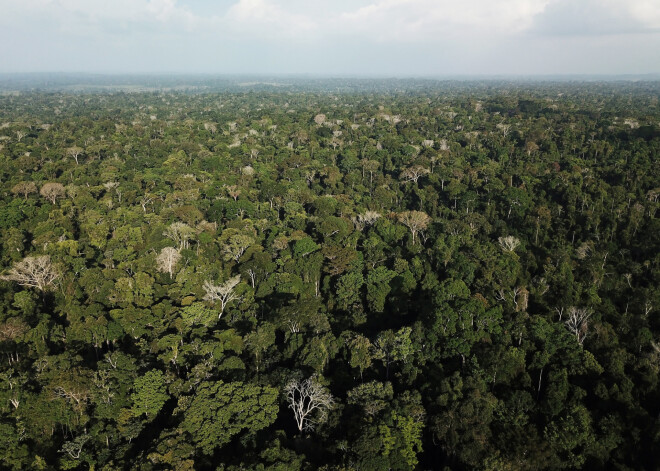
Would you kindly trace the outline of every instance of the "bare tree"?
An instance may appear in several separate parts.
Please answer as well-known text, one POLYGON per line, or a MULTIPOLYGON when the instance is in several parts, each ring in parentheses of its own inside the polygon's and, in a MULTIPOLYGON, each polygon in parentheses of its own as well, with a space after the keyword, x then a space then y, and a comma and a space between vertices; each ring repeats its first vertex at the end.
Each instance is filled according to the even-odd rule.
POLYGON ((20 194, 24 196, 25 200, 27 200, 29 194, 36 193, 38 188, 34 182, 30 181, 31 182, 21 182, 13 186, 11 190, 16 195, 20 194))
POLYGON ((215 123, 207 122, 208 123, 204 123, 204 128, 213 135, 217 133, 217 126, 215 123))
POLYGON ((65 188, 62 184, 58 183, 47 183, 42 186, 40 193, 41 195, 48 200, 53 204, 55 204, 57 199, 64 197, 66 193, 65 188))
POLYGON ((305 380, 293 379, 286 385, 285 390, 286 397, 290 407, 293 411, 299 432, 313 430, 315 425, 321 423, 325 422, 329 410, 333 408, 335 401, 333 397, 327 389, 318 380, 315 375, 305 380))
POLYGON ((364 228, 372 225, 381 217, 380 213, 373 211, 368 211, 363 214, 359 214, 355 217, 351 218, 356 227, 360 230, 364 229, 364 228))
POLYGON ((189 242, 191 238, 192 238, 196 231, 191 227, 184 223, 180 222, 173 222, 163 233, 163 235, 171 239, 179 245, 179 250, 189 248, 189 242))
POLYGON ((80 147, 76 146, 71 147, 66 149, 66 154, 74 159, 77 166, 79 163, 79 157, 84 153, 84 149, 80 147))
POLYGON ((227 191, 229 196, 231 196, 235 202, 240 195, 242 191, 242 190, 235 185, 226 185, 227 191))
POLYGON ((400 175, 402 179, 406 182, 413 181, 416 185, 419 178, 430 173, 430 170, 426 169, 426 168, 419 165, 414 165, 403 170, 400 175))
POLYGON ((502 134, 505 139, 509 133, 511 126, 510 124, 509 124, 500 123, 496 125, 496 128, 503 132, 502 133, 502 134))
POLYGON ((170 277, 173 277, 173 272, 176 265, 180 261, 181 256, 178 250, 172 247, 166 247, 161 250, 160 254, 156 257, 157 265, 157 269, 162 272, 166 272, 169 273, 170 277))
POLYGON ((426 229, 430 221, 430 217, 426 213, 419 211, 406 211, 399 214, 398 217, 400 221, 410 229, 412 235, 413 245, 415 244, 415 237, 418 232, 422 230, 426 229))
POLYGON ((520 245, 520 240, 513 236, 507 236, 505 237, 498 237, 498 241, 502 249, 506 252, 512 252, 520 245))
POLYGON ((568 307, 567 318, 565 324, 570 333, 576 336, 576 339, 581 346, 588 334, 588 320, 592 314, 589 309, 584 308, 568 307))
POLYGON ((16 262, 6 275, 0 276, 0 279, 7 281, 14 281, 23 286, 36 288, 42 291, 47 290, 59 276, 59 274, 53 265, 49 255, 47 255, 32 257, 25 257, 22 261, 16 262))
POLYGON ((146 213, 146 207, 153 202, 153 197, 147 194, 145 194, 145 195, 141 197, 139 201, 144 213, 146 213))
POLYGON ((653 311, 653 307, 652 303, 648 300, 646 300, 644 306, 644 316, 647 317, 649 313, 653 311))
POLYGON ((220 301, 221 306, 221 310, 218 318, 220 318, 228 304, 233 301, 240 298, 234 290, 240 281, 240 275, 236 276, 231 278, 222 284, 220 285, 214 285, 209 280, 205 281, 203 287, 206 292, 204 299, 213 302, 220 301))
POLYGON ((377 171, 381 164, 378 161, 365 158, 361 160, 362 171, 362 175, 364 179, 365 172, 369 172, 370 176, 370 184, 373 184, 373 174, 377 171))
POLYGON ((90 436, 85 433, 84 435, 80 435, 71 441, 66 441, 63 445, 60 451, 62 453, 66 453, 73 459, 79 459, 81 455, 84 446, 86 442, 90 440, 90 436))

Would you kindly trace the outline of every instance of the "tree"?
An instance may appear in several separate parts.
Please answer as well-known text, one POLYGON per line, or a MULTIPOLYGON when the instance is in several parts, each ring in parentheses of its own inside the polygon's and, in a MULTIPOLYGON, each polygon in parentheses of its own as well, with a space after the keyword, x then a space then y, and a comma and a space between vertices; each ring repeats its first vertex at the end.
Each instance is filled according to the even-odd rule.
POLYGON ((506 252, 514 252, 516 248, 520 245, 520 240, 513 236, 508 236, 504 237, 498 237, 498 241, 502 249, 506 252))
POLYGON ((62 447, 61 452, 66 453, 72 458, 76 460, 80 458, 82 450, 86 442, 92 438, 88 435, 84 434, 76 437, 74 440, 65 442, 62 447))
POLYGON ((240 297, 235 290, 240 281, 240 275, 231 278, 222 284, 220 285, 214 285, 208 280, 204 282, 203 289, 207 292, 203 299, 213 302, 220 301, 221 309, 218 318, 222 316, 227 305, 231 302, 240 298, 240 297))
POLYGON ((179 245, 179 250, 189 248, 189 241, 192 239, 196 232, 193 228, 184 223, 180 222, 173 222, 163 233, 164 236, 169 238, 179 245))
POLYGON ((42 291, 45 291, 53 286, 55 280, 59 279, 59 273, 51 261, 50 256, 46 255, 34 256, 25 257, 22 261, 16 262, 6 275, 0 276, 0 279, 8 281, 14 281, 23 286, 36 288, 42 291))
POLYGON ((208 327, 214 322, 216 321, 216 312, 204 305, 206 303, 196 302, 183 308, 181 312, 181 318, 187 326, 203 325, 208 327))
POLYGON ((373 347, 369 339, 361 335, 357 334, 349 341, 350 355, 350 359, 349 363, 351 367, 359 369, 361 379, 363 376, 363 371, 371 366, 372 360, 371 352, 373 347))
POLYGON ((264 355, 264 354, 276 341, 275 328, 270 324, 266 323, 259 326, 256 330, 247 335, 245 339, 245 343, 249 351, 251 351, 255 358, 255 364, 257 373, 259 373, 264 355))
POLYGON ((290 408, 293 410, 294 416, 299 432, 306 431, 312 431, 316 425, 326 421, 328 411, 334 407, 335 401, 333 397, 327 389, 321 384, 315 375, 305 380, 295 379, 290 380, 287 384, 284 391, 290 408))
POLYGON ((58 183, 47 183, 42 186, 40 193, 41 195, 48 200, 53 204, 55 204, 57 199, 64 197, 66 193, 65 188, 62 184, 58 183))
POLYGON ((412 354, 413 350, 412 342, 410 338, 412 331, 411 327, 403 327, 395 333, 391 330, 387 330, 379 334, 373 345, 373 357, 382 361, 386 368, 386 379, 389 379, 389 372, 391 363, 398 361, 405 361, 408 356, 412 354))
POLYGON ((592 313, 589 309, 583 308, 577 308, 573 306, 568 308, 567 314, 567 318, 565 321, 565 325, 568 331, 575 336, 579 344, 582 345, 588 334, 588 319, 591 317, 592 313))
POLYGON ((133 391, 131 398, 133 403, 132 412, 135 417, 139 417, 144 414, 151 419, 156 416, 170 396, 166 391, 163 372, 159 370, 152 370, 136 378, 133 385, 133 391))
POLYGON ((84 149, 81 149, 83 148, 77 146, 73 146, 66 149, 66 154, 74 159, 77 166, 79 163, 79 157, 84 153, 84 149))
POLYGON ((249 236, 244 234, 236 233, 228 237, 226 243, 222 247, 226 260, 233 260, 238 262, 245 252, 255 241, 249 236))
POLYGON ((381 214, 375 211, 366 211, 365 213, 359 214, 355 217, 352 220, 358 230, 362 230, 367 227, 372 226, 381 216, 381 214))
POLYGON ((181 424, 181 428, 190 434, 193 442, 198 445, 203 452, 208 455, 212 454, 215 449, 227 444, 235 436, 245 430, 251 435, 271 425, 277 417, 278 409, 277 399, 279 390, 269 386, 258 386, 241 382, 218 382, 206 382, 199 386, 193 397, 180 396, 179 407, 184 410, 184 419, 181 424))
POLYGON ((13 186, 11 190, 13 194, 17 194, 23 195, 25 200, 27 201, 28 195, 32 194, 37 192, 37 187, 35 183, 31 181, 27 182, 25 181, 17 184, 13 186))
POLYGON ((181 256, 178 250, 174 248, 170 247, 166 247, 161 250, 160 254, 156 258, 157 265, 157 269, 162 272, 166 272, 169 273, 170 277, 173 277, 173 272, 176 265, 180 261, 181 256))
POLYGON ((399 214, 398 217, 401 222, 408 227, 411 232, 413 245, 415 244, 415 237, 418 232, 426 229, 431 219, 425 212, 417 211, 406 211, 399 214))
POLYGON ((413 181, 416 185, 419 178, 430 173, 428 169, 419 165, 415 165, 404 169, 401 173, 401 178, 406 182, 413 181))
POLYGON ((372 311, 377 312, 383 312, 384 310, 386 300, 391 290, 390 281, 396 277, 396 272, 390 270, 383 266, 379 266, 374 270, 369 271, 367 278, 367 300, 372 311))

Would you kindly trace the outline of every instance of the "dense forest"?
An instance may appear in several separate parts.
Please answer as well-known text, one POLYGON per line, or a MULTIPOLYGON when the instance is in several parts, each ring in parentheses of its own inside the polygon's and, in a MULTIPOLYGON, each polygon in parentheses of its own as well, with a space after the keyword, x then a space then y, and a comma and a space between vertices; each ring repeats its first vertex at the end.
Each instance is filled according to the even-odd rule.
POLYGON ((660 458, 660 146, 660 82, 414 83, 346 84, 338 79, 327 87, 249 83, 223 91, 24 91, 0 94, 0 468, 10 470, 431 470, 657 469, 660 458))

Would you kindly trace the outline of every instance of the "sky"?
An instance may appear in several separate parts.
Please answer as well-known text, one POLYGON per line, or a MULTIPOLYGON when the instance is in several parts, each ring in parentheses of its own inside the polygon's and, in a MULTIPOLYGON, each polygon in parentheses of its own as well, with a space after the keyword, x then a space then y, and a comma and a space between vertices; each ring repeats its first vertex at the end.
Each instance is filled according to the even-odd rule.
POLYGON ((307 74, 329 76, 375 76, 418 77, 464 75, 660 74, 660 0, 213 0, 0 0, 0 72, 178 73, 249 74, 307 74))

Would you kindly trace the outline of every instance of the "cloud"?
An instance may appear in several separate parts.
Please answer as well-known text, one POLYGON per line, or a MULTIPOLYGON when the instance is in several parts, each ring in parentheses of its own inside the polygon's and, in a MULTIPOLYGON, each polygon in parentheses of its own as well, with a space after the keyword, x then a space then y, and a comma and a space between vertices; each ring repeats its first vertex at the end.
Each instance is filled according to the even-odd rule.
POLYGON ((660 31, 660 2, 644 0, 554 0, 544 11, 536 16, 530 31, 536 33, 553 36, 568 35, 580 36, 597 35, 612 35, 660 31))
POLYGON ((346 27, 374 36, 383 41, 392 40, 400 40, 412 42, 433 40, 439 37, 476 35, 480 37, 489 34, 512 34, 526 29, 531 23, 535 15, 543 10, 550 0, 465 0, 458 2, 451 0, 382 0, 354 10, 342 13, 340 17, 346 27))
POLYGON ((45 16, 68 31, 89 34, 124 30, 167 31, 171 28, 228 39, 245 37, 271 40, 337 40, 343 38, 354 38, 379 43, 437 43, 449 40, 457 41, 492 40, 498 37, 512 37, 527 32, 549 35, 619 34, 623 32, 657 31, 660 27, 660 0, 448 0, 362 0, 329 2, 318 0, 233 0, 228 6, 210 2, 203 3, 213 14, 194 12, 202 5, 200 0, 0 0, 0 6, 7 16, 45 16))
POLYGON ((234 32, 243 34, 248 33, 252 35, 257 34, 263 37, 296 37, 318 31, 320 26, 312 17, 288 10, 275 3, 268 0, 240 0, 229 8, 224 18, 226 25, 231 27, 234 32))
POLYGON ((630 0, 626 4, 632 17, 636 19, 640 24, 644 25, 648 28, 656 31, 660 29, 660 3, 656 0, 630 0))
POLYGON ((641 70, 658 71, 659 64, 648 61, 660 47, 660 0, 247 0, 0 0, 0 52, 5 70, 103 70, 250 72, 375 73, 399 74, 494 73, 537 71, 641 70), (613 45, 632 52, 612 59, 613 45))
POLYGON ((193 30, 203 20, 184 7, 180 6, 176 0, 114 0, 110 1, 98 0, 5 0, 0 3, 2 10, 8 12, 6 20, 10 21, 14 18, 37 20, 41 18, 48 18, 52 23, 62 26, 64 31, 90 33, 116 30, 116 24, 121 23, 139 28, 140 24, 154 24, 158 25, 173 24, 193 30))

